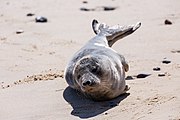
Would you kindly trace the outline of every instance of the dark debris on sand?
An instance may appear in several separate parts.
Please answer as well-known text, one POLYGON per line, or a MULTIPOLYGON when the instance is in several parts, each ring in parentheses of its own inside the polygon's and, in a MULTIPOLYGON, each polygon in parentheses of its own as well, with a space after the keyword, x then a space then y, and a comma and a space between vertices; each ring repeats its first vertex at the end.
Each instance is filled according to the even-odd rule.
POLYGON ((160 71, 162 69, 159 67, 155 67, 154 66, 153 71, 160 71))
POLYGON ((29 17, 36 15, 32 13, 28 13, 28 14, 25 15, 29 17))
POLYGON ((152 74, 146 74, 143 73, 139 74, 135 77, 140 78, 145 78, 151 75, 152 74))
POLYGON ((39 16, 35 18, 35 21, 39 23, 44 23, 48 22, 48 19, 47 18, 42 16, 39 16))
POLYGON ((117 9, 117 7, 107 6, 102 6, 98 7, 92 8, 81 7, 80 10, 83 11, 112 11, 116 9, 117 9))
POLYGON ((165 25, 172 25, 172 22, 170 20, 166 19, 164 22, 165 25))
POLYGON ((167 64, 171 63, 171 61, 169 60, 163 60, 162 63, 167 64))
POLYGON ((162 77, 166 75, 165 73, 160 73, 159 72, 158 77, 162 77))

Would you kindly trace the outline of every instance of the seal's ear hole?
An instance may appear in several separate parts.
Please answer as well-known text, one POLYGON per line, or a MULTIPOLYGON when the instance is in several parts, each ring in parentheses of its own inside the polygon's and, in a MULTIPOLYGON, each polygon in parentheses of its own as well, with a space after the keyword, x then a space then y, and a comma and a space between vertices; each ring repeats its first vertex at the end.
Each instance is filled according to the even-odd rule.
POLYGON ((77 79, 80 79, 81 75, 79 75, 78 74, 77 79))

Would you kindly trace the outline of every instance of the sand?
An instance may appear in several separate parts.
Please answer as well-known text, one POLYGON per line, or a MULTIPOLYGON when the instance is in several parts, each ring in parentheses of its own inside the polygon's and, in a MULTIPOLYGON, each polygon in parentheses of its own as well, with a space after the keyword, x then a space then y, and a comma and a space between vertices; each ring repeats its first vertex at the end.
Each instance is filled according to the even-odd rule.
POLYGON ((121 119, 124 120, 180 120, 180 37, 180 1, 176 0, 137 0, 133 1, 127 0, 110 0, 102 1, 96 0, 86 1, 68 0, 70 1, 60 0, 30 0, 26 1, 22 0, 1 0, 0 9, 0 120, 61 120, 80 119, 103 120, 121 119), (95 102, 87 99, 82 96, 68 87, 63 75, 64 69, 67 63, 74 53, 79 49, 90 39, 95 36, 91 27, 91 22, 93 18, 111 25, 117 24, 124 25, 134 24, 139 21, 142 22, 141 28, 131 35, 117 42, 112 48, 126 57, 129 63, 130 69, 126 75, 134 78, 126 81, 131 87, 128 93, 110 101, 100 102, 95 102), (42 16, 47 17, 48 23, 36 23, 34 19, 38 16, 42 16), (150 74, 144 78, 137 78, 137 74, 150 74), (163 24, 166 19, 170 20, 173 24, 167 25, 163 24), (160 67, 160 71, 153 71, 155 67, 160 67), (162 63, 163 60, 167 60, 171 63, 162 63), (28 13, 35 14, 31 16, 27 16, 28 13))

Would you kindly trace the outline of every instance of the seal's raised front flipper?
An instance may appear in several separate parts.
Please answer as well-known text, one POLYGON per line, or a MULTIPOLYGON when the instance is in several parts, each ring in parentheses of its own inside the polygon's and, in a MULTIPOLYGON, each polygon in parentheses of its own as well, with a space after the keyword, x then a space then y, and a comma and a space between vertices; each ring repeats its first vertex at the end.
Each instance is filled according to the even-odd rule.
POLYGON ((118 54, 121 60, 121 62, 126 73, 127 72, 129 71, 129 66, 124 57, 125 56, 123 56, 119 54, 118 54))
POLYGON ((128 85, 126 85, 124 91, 124 92, 128 92, 126 91, 130 90, 130 86, 128 85))
POLYGON ((107 25, 104 23, 98 23, 98 21, 97 20, 93 20, 92 25, 93 30, 95 33, 96 34, 102 35, 106 36, 106 37, 108 41, 109 46, 111 47, 117 40, 122 39, 122 38, 127 36, 131 34, 138 29, 141 25, 141 23, 139 22, 134 25, 122 26, 117 25, 113 26, 111 26, 111 27, 107 25))

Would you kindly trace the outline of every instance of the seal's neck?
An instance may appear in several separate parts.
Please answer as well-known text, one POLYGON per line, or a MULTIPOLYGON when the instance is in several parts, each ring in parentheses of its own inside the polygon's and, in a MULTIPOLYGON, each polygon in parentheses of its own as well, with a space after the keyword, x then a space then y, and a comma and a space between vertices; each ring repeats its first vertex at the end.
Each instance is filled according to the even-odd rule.
POLYGON ((102 34, 103 35, 98 35, 93 38, 90 40, 89 40, 88 44, 91 44, 103 46, 109 46, 108 43, 106 36, 102 34))

